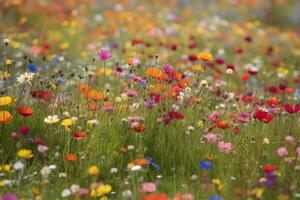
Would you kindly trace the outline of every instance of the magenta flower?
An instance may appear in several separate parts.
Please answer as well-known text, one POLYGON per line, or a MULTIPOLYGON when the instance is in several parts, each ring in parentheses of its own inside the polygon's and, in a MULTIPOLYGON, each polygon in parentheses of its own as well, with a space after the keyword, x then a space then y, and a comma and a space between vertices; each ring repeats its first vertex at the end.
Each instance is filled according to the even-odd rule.
POLYGON ((286 147, 281 147, 277 149, 277 155, 281 157, 287 156, 288 155, 288 151, 286 147))
POLYGON ((98 52, 98 56, 100 60, 104 61, 108 60, 112 58, 112 53, 106 50, 102 49, 98 52))
POLYGON ((16 195, 9 193, 4 194, 2 197, 0 197, 1 200, 18 200, 18 197, 16 195))
POLYGON ((220 120, 221 113, 216 111, 215 111, 209 116, 209 120, 213 122, 216 122, 220 120))
POLYGON ((157 188, 155 183, 149 182, 145 182, 144 184, 143 182, 141 188, 142 192, 146 192, 150 193, 155 192, 157 188))
POLYGON ((232 144, 230 142, 226 143, 224 141, 220 141, 218 144, 218 148, 220 152, 228 154, 232 152, 233 148, 232 149, 232 144))
POLYGON ((29 127, 25 126, 21 126, 23 127, 20 127, 19 132, 23 135, 27 135, 29 132, 29 127))

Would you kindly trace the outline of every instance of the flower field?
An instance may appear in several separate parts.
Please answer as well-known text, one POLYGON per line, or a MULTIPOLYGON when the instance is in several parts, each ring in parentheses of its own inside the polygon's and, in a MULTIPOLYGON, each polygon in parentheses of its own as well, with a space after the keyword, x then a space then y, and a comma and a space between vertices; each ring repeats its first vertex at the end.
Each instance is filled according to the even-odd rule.
POLYGON ((287 200, 300 199, 300 10, 300 2, 296 0, 168 0, 114 0, 110 1, 90 0, 0 0, 0 174, 0 200, 62 200, 67 199, 136 200, 287 200))

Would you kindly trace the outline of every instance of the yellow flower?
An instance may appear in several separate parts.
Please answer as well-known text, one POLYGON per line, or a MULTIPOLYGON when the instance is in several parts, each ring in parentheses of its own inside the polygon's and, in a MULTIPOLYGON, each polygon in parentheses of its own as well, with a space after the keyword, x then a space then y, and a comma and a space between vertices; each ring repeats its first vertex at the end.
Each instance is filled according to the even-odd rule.
POLYGON ((9 112, 5 111, 0 111, 0 125, 2 124, 6 124, 11 122, 13 118, 13 117, 9 112))
POLYGON ((106 184, 99 186, 96 190, 99 195, 100 196, 105 195, 111 192, 112 188, 110 185, 106 184))
POLYGON ((4 181, 0 181, 0 187, 4 187, 5 185, 4 181))
POLYGON ((224 189, 224 185, 222 184, 218 186, 218 190, 222 191, 224 189))
POLYGON ((65 127, 66 128, 67 128, 73 125, 73 123, 72 119, 64 119, 61 123, 61 125, 65 127))
POLYGON ((251 191, 256 197, 257 198, 261 198, 264 191, 264 189, 262 188, 256 188, 251 191))
POLYGON ((208 52, 201 52, 197 54, 198 59, 204 61, 211 61, 213 58, 212 54, 208 52))
POLYGON ((2 164, 1 169, 2 171, 8 173, 10 173, 14 171, 11 165, 7 164, 3 165, 2 164))
POLYGON ((203 128, 204 125, 203 120, 199 120, 196 125, 197 125, 198 128, 203 128))
POLYGON ((218 179, 213 179, 212 182, 213 184, 218 186, 221 185, 221 181, 218 179))
POLYGON ((27 159, 31 159, 33 156, 32 151, 28 149, 21 149, 17 154, 20 158, 27 159))
POLYGON ((88 172, 89 174, 94 176, 99 174, 100 173, 100 169, 96 166, 95 165, 91 166, 88 170, 88 172))
POLYGON ((101 200, 108 200, 108 197, 106 196, 104 196, 99 199, 101 200))
POLYGON ((203 67, 200 65, 195 65, 191 68, 195 71, 198 72, 202 72, 203 71, 203 67))
POLYGON ((7 106, 11 104, 13 100, 13 98, 9 96, 3 96, 5 97, 0 97, 0 106, 7 106))
POLYGON ((10 78, 11 76, 11 74, 9 72, 5 71, 3 73, 3 78, 6 79, 10 78))
POLYGON ((7 65, 8 65, 12 64, 12 60, 8 59, 5 61, 6 66, 7 65))

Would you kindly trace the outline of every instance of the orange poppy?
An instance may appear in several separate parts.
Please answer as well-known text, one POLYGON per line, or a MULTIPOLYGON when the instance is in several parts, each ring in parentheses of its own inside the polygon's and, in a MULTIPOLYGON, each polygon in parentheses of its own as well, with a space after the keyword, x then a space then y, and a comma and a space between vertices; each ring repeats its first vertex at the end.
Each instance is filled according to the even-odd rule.
POLYGON ((166 194, 162 193, 157 193, 159 194, 149 194, 141 198, 141 200, 168 200, 168 196, 166 194))
POLYGON ((89 106, 89 108, 91 111, 95 111, 99 109, 99 105, 96 103, 90 103, 89 106))
POLYGON ((136 165, 145 166, 148 164, 148 161, 145 159, 137 159, 132 162, 136 165))
POLYGON ((164 73, 160 70, 154 67, 151 67, 146 70, 146 74, 147 76, 156 78, 160 76, 162 75, 160 74, 164 73))
POLYGON ((90 86, 86 83, 80 83, 78 86, 78 90, 82 92, 85 92, 89 90, 90 88, 90 86))
POLYGON ((233 124, 232 123, 225 120, 219 120, 221 121, 217 121, 215 124, 215 127, 219 128, 224 129, 231 127, 233 124))
POLYGON ((292 94, 294 91, 294 89, 290 87, 286 87, 285 89, 285 93, 290 94, 292 94))
POLYGON ((29 107, 25 106, 20 106, 22 107, 17 108, 17 113, 25 117, 31 116, 33 114, 33 110, 29 107))
POLYGON ((188 78, 184 78, 184 79, 179 80, 177 83, 178 86, 182 88, 184 88, 189 84, 190 80, 188 78))
POLYGON ((104 93, 96 91, 97 90, 89 90, 85 95, 86 98, 90 100, 97 100, 95 101, 100 100, 105 98, 105 97, 104 93))
POLYGON ((65 160, 69 162, 75 162, 77 159, 77 155, 75 154, 66 154, 65 156, 65 160))

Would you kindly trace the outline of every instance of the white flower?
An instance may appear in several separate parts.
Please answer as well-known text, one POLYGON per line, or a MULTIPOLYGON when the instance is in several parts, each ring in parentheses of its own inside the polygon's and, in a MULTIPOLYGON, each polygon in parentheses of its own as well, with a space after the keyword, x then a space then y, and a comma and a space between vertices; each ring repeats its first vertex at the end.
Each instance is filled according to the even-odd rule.
POLYGON ((16 170, 20 170, 24 169, 25 165, 23 162, 19 161, 17 161, 13 166, 14 169, 16 170))
POLYGON ((66 189, 62 191, 61 195, 62 197, 66 197, 71 195, 71 191, 68 189, 66 189))
POLYGON ((122 98, 120 97, 116 97, 115 100, 116 103, 118 103, 122 101, 122 98))
POLYGON ((40 173, 43 177, 47 177, 51 174, 52 170, 47 166, 43 167, 40 171, 40 173))
POLYGON ((268 138, 264 138, 263 140, 263 144, 269 144, 270 142, 268 138))
POLYGON ((128 145, 127 148, 128 150, 132 150, 136 148, 135 147, 134 145, 128 145))
POLYGON ((79 185, 75 184, 72 184, 70 188, 71 192, 74 194, 80 191, 80 189, 81 189, 79 185))
POLYGON ((140 165, 136 165, 130 168, 130 170, 134 172, 134 171, 138 171, 142 170, 142 167, 140 165))
POLYGON ((56 115, 51 115, 47 116, 45 119, 44 117, 44 122, 48 124, 53 124, 58 122, 59 120, 58 116, 56 115))
POLYGON ((117 173, 118 171, 118 169, 116 168, 111 168, 110 171, 111 174, 117 173))
POLYGON ((34 73, 28 72, 30 73, 26 72, 22 74, 18 77, 17 76, 17 81, 22 84, 25 83, 30 83, 31 85, 31 82, 34 77, 34 73))
POLYGON ((125 190, 122 192, 122 196, 126 198, 130 198, 132 196, 132 192, 129 190, 125 190))

